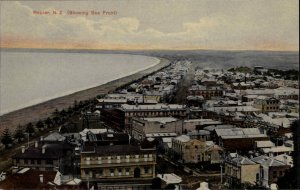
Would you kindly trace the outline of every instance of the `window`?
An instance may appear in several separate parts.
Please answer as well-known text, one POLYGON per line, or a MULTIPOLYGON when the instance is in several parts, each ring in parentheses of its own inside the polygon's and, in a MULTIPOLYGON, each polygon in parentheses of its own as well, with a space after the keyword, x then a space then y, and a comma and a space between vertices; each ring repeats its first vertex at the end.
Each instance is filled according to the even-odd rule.
POLYGON ((34 160, 30 160, 31 163, 29 164, 33 165, 34 164, 34 160))
POLYGON ((129 167, 128 169, 127 167, 125 171, 127 172, 125 173, 128 177, 130 171, 129 167))
POLYGON ((53 164, 53 160, 46 160, 46 164, 48 165, 52 165, 53 164))
POLYGON ((41 160, 39 158, 37 161, 37 164, 41 165, 39 164, 41 164, 41 160))
POLYGON ((114 176, 114 169, 110 169, 110 176, 114 176))
POLYGON ((122 174, 122 169, 118 169, 118 175, 121 176, 122 174))
POLYGON ((277 177, 277 171, 273 171, 273 177, 277 177))
POLYGON ((283 171, 279 171, 279 176, 283 176, 283 171))
POLYGON ((149 173, 149 167, 144 167, 144 173, 147 174, 149 173))
POLYGON ((101 168, 99 171, 99 176, 102 176, 103 174, 103 170, 101 168))

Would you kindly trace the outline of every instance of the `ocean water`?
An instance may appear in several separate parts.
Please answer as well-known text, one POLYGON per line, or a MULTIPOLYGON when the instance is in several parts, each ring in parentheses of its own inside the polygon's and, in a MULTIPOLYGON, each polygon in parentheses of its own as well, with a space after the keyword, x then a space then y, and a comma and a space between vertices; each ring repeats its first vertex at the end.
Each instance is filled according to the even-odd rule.
POLYGON ((137 55, 117 54, 86 53, 54 52, 47 52, 1 51, 0 78, 0 115, 16 110, 43 102, 48 100, 66 95, 82 90, 94 87, 108 82, 137 72, 153 66, 159 63, 159 59, 153 57, 137 55))

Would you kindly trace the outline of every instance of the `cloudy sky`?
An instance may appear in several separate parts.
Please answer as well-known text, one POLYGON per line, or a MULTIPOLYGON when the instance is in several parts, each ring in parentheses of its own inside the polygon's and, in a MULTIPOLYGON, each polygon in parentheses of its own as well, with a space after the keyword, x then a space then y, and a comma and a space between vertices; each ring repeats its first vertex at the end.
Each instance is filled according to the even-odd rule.
POLYGON ((299 51, 299 0, 162 0, 122 0, 118 1, 104 0, 102 1, 21 1, 17 2, 11 1, 1 1, 1 47, 44 48, 116 49, 207 49, 230 50, 286 50, 299 51), (73 15, 67 14, 71 11, 80 12, 88 12, 88 15, 79 14, 73 15), (34 11, 41 12, 50 11, 48 15, 35 14, 34 11), (99 12, 99 15, 91 15, 91 11, 99 12), (53 11, 62 12, 54 16, 53 11), (111 12, 110 16, 107 12, 111 12))

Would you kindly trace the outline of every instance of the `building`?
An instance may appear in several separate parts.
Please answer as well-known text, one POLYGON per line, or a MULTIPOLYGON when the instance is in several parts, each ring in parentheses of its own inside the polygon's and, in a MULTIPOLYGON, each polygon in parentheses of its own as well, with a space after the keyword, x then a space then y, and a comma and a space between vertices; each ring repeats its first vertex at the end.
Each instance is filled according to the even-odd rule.
POLYGON ((278 178, 282 177, 290 168, 290 166, 289 165, 277 160, 274 158, 266 156, 261 156, 250 159, 254 162, 260 164, 260 180, 259 184, 265 187, 269 187, 272 183, 277 183, 278 178))
POLYGON ((72 156, 74 148, 71 145, 64 142, 38 142, 36 141, 34 146, 30 146, 26 150, 24 145, 20 153, 18 153, 12 157, 14 166, 19 168, 24 167, 35 169, 43 171, 56 171, 58 168, 60 171, 64 171, 71 167, 72 167, 72 156))
POLYGON ((91 132, 88 132, 87 135, 87 140, 83 142, 85 146, 96 146, 115 145, 124 145, 129 144, 130 140, 130 138, 128 134, 124 133, 120 133, 108 132, 95 134, 91 132))
POLYGON ((275 147, 266 148, 262 148, 261 151, 262 154, 267 155, 271 157, 276 156, 283 154, 285 154, 290 155, 293 150, 293 147, 281 146, 273 146, 275 147))
POLYGON ((216 87, 208 87, 200 85, 195 85, 190 88, 189 87, 188 94, 191 96, 202 96, 205 100, 209 100, 216 97, 220 97, 223 96, 223 89, 219 87, 215 86, 216 87))
POLYGON ((278 99, 271 97, 262 96, 258 96, 254 101, 253 107, 260 109, 263 113, 270 112, 277 112, 279 111, 280 101, 278 99))
POLYGON ((162 184, 161 185, 161 189, 166 189, 169 187, 167 186, 173 185, 176 187, 174 188, 180 190, 181 188, 182 178, 173 173, 169 173, 171 174, 157 174, 157 176, 160 180, 161 179, 162 184))
POLYGON ((90 147, 84 147, 81 153, 81 179, 92 184, 97 184, 98 188, 103 189, 135 188, 139 187, 143 189, 147 187, 151 186, 151 181, 155 176, 156 152, 154 148, 150 148, 144 149, 143 148, 131 145, 116 145, 112 146, 90 147))
POLYGON ((87 187, 83 184, 82 184, 80 179, 76 178, 75 178, 71 175, 63 175, 58 171, 45 171, 35 170, 28 168, 22 168, 17 170, 13 170, 12 174, 8 176, 2 181, 0 181, 0 189, 26 189, 30 190, 34 189, 41 190, 49 189, 62 190, 78 190, 86 188, 87 187))
POLYGON ((39 143, 36 141, 34 146, 30 146, 26 150, 24 145, 20 153, 18 153, 12 157, 14 167, 20 168, 25 167, 38 170, 45 171, 56 171, 58 168, 60 171, 64 171, 72 165, 71 161, 74 148, 71 145, 64 142, 41 142, 39 143))
POLYGON ((252 161, 248 158, 241 156, 235 153, 231 153, 225 160, 224 164, 225 170, 225 175, 226 181, 230 184, 234 183, 236 181, 240 183, 249 183, 255 185, 260 179, 260 164, 256 163, 252 161))
POLYGON ((24 168, 22 169, 21 169, 15 173, 6 177, 3 181, 0 181, 0 189, 26 189, 30 190, 35 189, 47 189, 50 187, 46 184, 50 181, 53 181, 55 177, 56 173, 55 171, 47 171, 33 170, 29 168, 24 168))
POLYGON ((266 134, 262 134, 258 128, 230 128, 228 129, 215 129, 213 133, 212 137, 217 144, 224 148, 226 151, 230 151, 230 152, 239 150, 242 151, 246 151, 253 150, 253 148, 255 141, 268 140, 269 140, 269 138, 266 134))
POLYGON ((123 104, 120 108, 113 110, 108 111, 108 112, 103 114, 104 119, 107 124, 113 127, 117 127, 123 129, 127 131, 131 131, 132 123, 132 118, 135 117, 170 117, 170 116, 182 118, 186 116, 187 109, 185 106, 177 104, 166 104, 144 105, 140 105, 136 104, 136 105, 123 104))
POLYGON ((164 133, 172 133, 181 134, 182 132, 182 121, 177 119, 173 117, 157 117, 141 118, 136 117, 132 118, 132 131, 130 132, 134 138, 140 141, 144 139, 148 134, 152 134, 159 133, 157 134, 164 133))
POLYGON ((197 139, 203 141, 209 141, 210 139, 210 132, 206 130, 194 130, 189 132, 188 131, 187 136, 188 136, 192 139, 197 139))
POLYGON ((254 146, 254 150, 257 150, 258 151, 262 149, 263 148, 268 148, 275 147, 275 144, 271 141, 268 140, 264 141, 255 141, 254 146))
POLYGON ((180 136, 172 139, 172 149, 174 156, 175 159, 179 159, 183 162, 186 163, 190 163, 207 162, 211 164, 220 163, 221 159, 221 155, 223 151, 222 148, 216 145, 211 141, 206 141, 206 142, 195 139, 191 139, 187 136, 186 135, 182 135, 180 136))
POLYGON ((222 123, 222 122, 211 119, 185 119, 183 123, 184 127, 184 130, 188 131, 192 131, 196 129, 198 130, 202 129, 207 126, 214 125, 221 125, 222 123))

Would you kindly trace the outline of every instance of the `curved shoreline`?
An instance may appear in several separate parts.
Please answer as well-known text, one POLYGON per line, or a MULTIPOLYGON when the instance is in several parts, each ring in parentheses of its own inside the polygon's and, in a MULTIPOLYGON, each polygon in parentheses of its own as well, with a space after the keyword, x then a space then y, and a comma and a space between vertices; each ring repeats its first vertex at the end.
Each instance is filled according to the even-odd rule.
POLYGON ((98 86, 84 90, 80 91, 64 96, 52 99, 39 104, 20 109, 0 116, 0 132, 5 128, 9 128, 12 132, 19 124, 22 125, 44 119, 50 116, 56 109, 60 110, 66 108, 73 105, 74 101, 81 101, 96 97, 98 95, 103 95, 108 93, 123 85, 130 83, 143 77, 159 70, 168 65, 169 65, 170 61, 166 59, 162 58, 157 58, 161 61, 154 66, 127 76, 120 78, 98 86))

